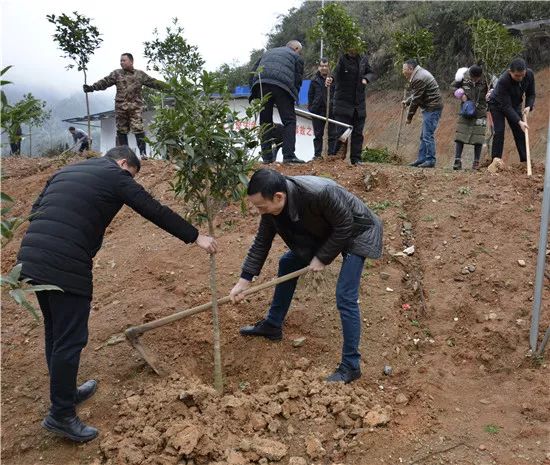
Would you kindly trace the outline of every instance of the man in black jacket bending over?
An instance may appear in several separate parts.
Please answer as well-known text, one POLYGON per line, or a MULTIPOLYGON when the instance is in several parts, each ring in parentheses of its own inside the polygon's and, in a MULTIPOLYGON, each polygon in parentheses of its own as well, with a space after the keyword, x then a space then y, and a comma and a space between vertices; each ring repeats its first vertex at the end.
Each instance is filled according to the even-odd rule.
MULTIPOLYGON (((255 64, 252 70, 254 74, 249 81, 252 89, 250 99, 261 98, 269 93, 270 97, 260 113, 260 124, 265 125, 269 128, 273 128, 273 110, 276 105, 283 126, 282 143, 283 163, 305 163, 295 156, 296 128, 296 117, 294 105, 299 98, 299 93, 302 83, 304 62, 300 55, 302 46, 298 40, 291 40, 286 46, 267 50, 255 64)), ((261 144, 263 161, 267 164, 274 162, 272 147, 273 131, 268 129, 262 136, 261 144)))
POLYGON ((526 121, 522 121, 522 115, 527 116, 533 108, 535 100, 535 80, 533 71, 527 67, 523 59, 519 58, 512 61, 508 70, 501 75, 495 87, 489 94, 489 109, 492 116, 494 127, 494 134, 491 155, 494 163, 498 164, 501 160, 504 144, 505 118, 512 131, 521 163, 526 161, 526 146, 524 133, 528 126, 526 121), (522 103, 525 94, 525 105, 522 112, 522 103))
POLYGON ((78 388, 76 384, 81 352, 88 340, 88 321, 92 296, 92 260, 101 246, 106 228, 124 204, 169 233, 187 243, 195 243, 209 253, 216 253, 217 245, 213 238, 199 234, 197 229, 167 207, 158 202, 133 179, 140 169, 140 160, 127 145, 109 150, 104 156, 64 167, 52 176, 32 207, 30 225, 22 241, 17 262, 22 264, 22 275, 39 284, 54 284, 64 291, 43 291, 36 294, 44 318, 46 359, 50 377, 50 391, 51 409, 41 425, 48 430, 77 442, 84 442, 97 437, 98 429, 85 425, 76 415, 75 405, 94 395, 97 383, 91 379, 78 388))
MULTIPOLYGON (((280 258, 278 275, 282 276, 308 266, 313 271, 321 271, 339 255, 344 256, 336 288, 336 300, 341 319, 343 334, 342 360, 336 371, 325 380, 348 383, 361 377, 359 347, 361 327, 361 320, 358 302, 360 281, 366 257, 379 258, 382 251, 382 224, 379 218, 358 198, 330 179, 312 176, 300 176, 286 177, 274 170, 262 169, 256 171, 250 180, 247 193, 250 201, 256 206, 261 215, 260 225, 254 241, 243 264, 241 277, 230 293, 233 302, 238 302, 254 277, 259 275, 270 249, 275 235, 279 234, 290 249, 280 258)), ((254 325, 241 328, 241 334, 247 336, 261 336, 271 340, 282 340, 282 326, 291 303, 297 282, 297 278, 276 286, 272 303, 266 317, 254 325)))

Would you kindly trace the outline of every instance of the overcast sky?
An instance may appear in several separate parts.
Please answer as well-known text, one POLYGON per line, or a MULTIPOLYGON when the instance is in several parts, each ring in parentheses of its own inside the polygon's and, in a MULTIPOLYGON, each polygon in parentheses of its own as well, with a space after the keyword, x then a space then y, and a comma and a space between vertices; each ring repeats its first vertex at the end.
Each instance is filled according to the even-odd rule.
POLYGON ((44 18, 48 14, 70 13, 76 11, 91 18, 102 34, 103 42, 92 58, 89 65, 89 82, 94 82, 118 67, 120 53, 127 51, 134 54, 136 68, 145 69, 146 62, 143 56, 143 42, 152 38, 152 32, 155 27, 161 31, 170 24, 173 17, 177 17, 185 30, 185 37, 192 44, 197 45, 206 62, 207 69, 213 70, 223 63, 246 62, 252 49, 262 48, 266 41, 266 33, 271 31, 277 20, 277 16, 301 4, 303 0, 217 0, 196 0, 180 1, 154 0, 150 1, 104 0, 1 0, 1 38, 2 66, 14 65, 7 77, 19 86, 46 87, 69 94, 79 89, 83 82, 82 73, 64 68, 70 62, 60 57, 60 53, 52 37, 55 27, 44 18))

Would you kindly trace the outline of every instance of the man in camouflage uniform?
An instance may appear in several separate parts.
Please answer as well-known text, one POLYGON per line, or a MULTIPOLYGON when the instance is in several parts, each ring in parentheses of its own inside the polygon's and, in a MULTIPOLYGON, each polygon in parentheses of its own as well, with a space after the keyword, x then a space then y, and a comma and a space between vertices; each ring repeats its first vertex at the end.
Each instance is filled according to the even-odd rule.
POLYGON ((121 69, 117 69, 104 78, 91 85, 83 85, 84 92, 91 92, 105 89, 116 84, 115 110, 117 134, 116 145, 128 145, 128 132, 134 133, 142 159, 146 159, 146 151, 145 136, 142 115, 145 107, 142 95, 142 85, 159 90, 165 89, 166 84, 149 76, 141 70, 134 69, 132 53, 123 53, 120 59, 121 69))

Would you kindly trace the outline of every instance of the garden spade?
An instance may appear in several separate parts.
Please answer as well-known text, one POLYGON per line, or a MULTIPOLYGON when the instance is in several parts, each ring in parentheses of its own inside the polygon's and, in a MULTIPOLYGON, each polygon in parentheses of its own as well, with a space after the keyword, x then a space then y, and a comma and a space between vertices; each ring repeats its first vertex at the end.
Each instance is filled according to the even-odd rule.
MULTIPOLYGON (((127 328, 124 333, 130 343, 154 371, 160 376, 164 376, 166 372, 160 365, 159 361, 156 355, 140 342, 140 336, 149 331, 169 324, 179 320, 205 311, 211 308, 212 302, 188 309, 173 314, 144 324, 127 328)), ((298 277, 308 272, 309 266, 277 278, 257 286, 253 286, 242 293, 245 297, 257 292, 284 282, 298 277)), ((230 297, 226 296, 217 300, 218 306, 230 302, 230 297)))

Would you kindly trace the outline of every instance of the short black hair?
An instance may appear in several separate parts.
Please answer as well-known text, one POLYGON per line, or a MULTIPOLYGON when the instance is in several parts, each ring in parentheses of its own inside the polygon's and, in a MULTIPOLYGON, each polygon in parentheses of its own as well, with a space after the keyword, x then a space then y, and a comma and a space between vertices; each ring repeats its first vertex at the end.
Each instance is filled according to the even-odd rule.
POLYGON ((472 77, 480 77, 482 74, 482 68, 480 65, 474 64, 469 68, 469 72, 472 77))
POLYGON ((254 173, 250 179, 247 190, 247 194, 250 196, 260 193, 264 199, 272 200, 275 193, 280 192, 287 193, 286 179, 282 174, 272 169, 263 168, 254 172, 254 173))
POLYGON ((521 58, 515 58, 510 64, 509 69, 514 72, 517 71, 525 71, 527 67, 525 60, 521 58))
POLYGON ((68 128, 69 131, 74 130, 75 130, 75 127, 72 126, 68 128))
POLYGON ((133 55, 131 53, 125 52, 127 53, 122 53, 121 56, 126 56, 132 61, 134 61, 133 55))
POLYGON ((105 157, 114 160, 120 160, 125 159, 130 167, 135 167, 138 173, 141 168, 141 164, 140 160, 129 146, 125 145, 115 147, 106 152, 105 157))
POLYGON ((405 61, 405 64, 414 69, 415 68, 418 66, 418 61, 415 59, 409 59, 405 61))
POLYGON ((319 64, 323 63, 327 63, 329 62, 328 58, 324 57, 321 57, 319 61, 319 64))

